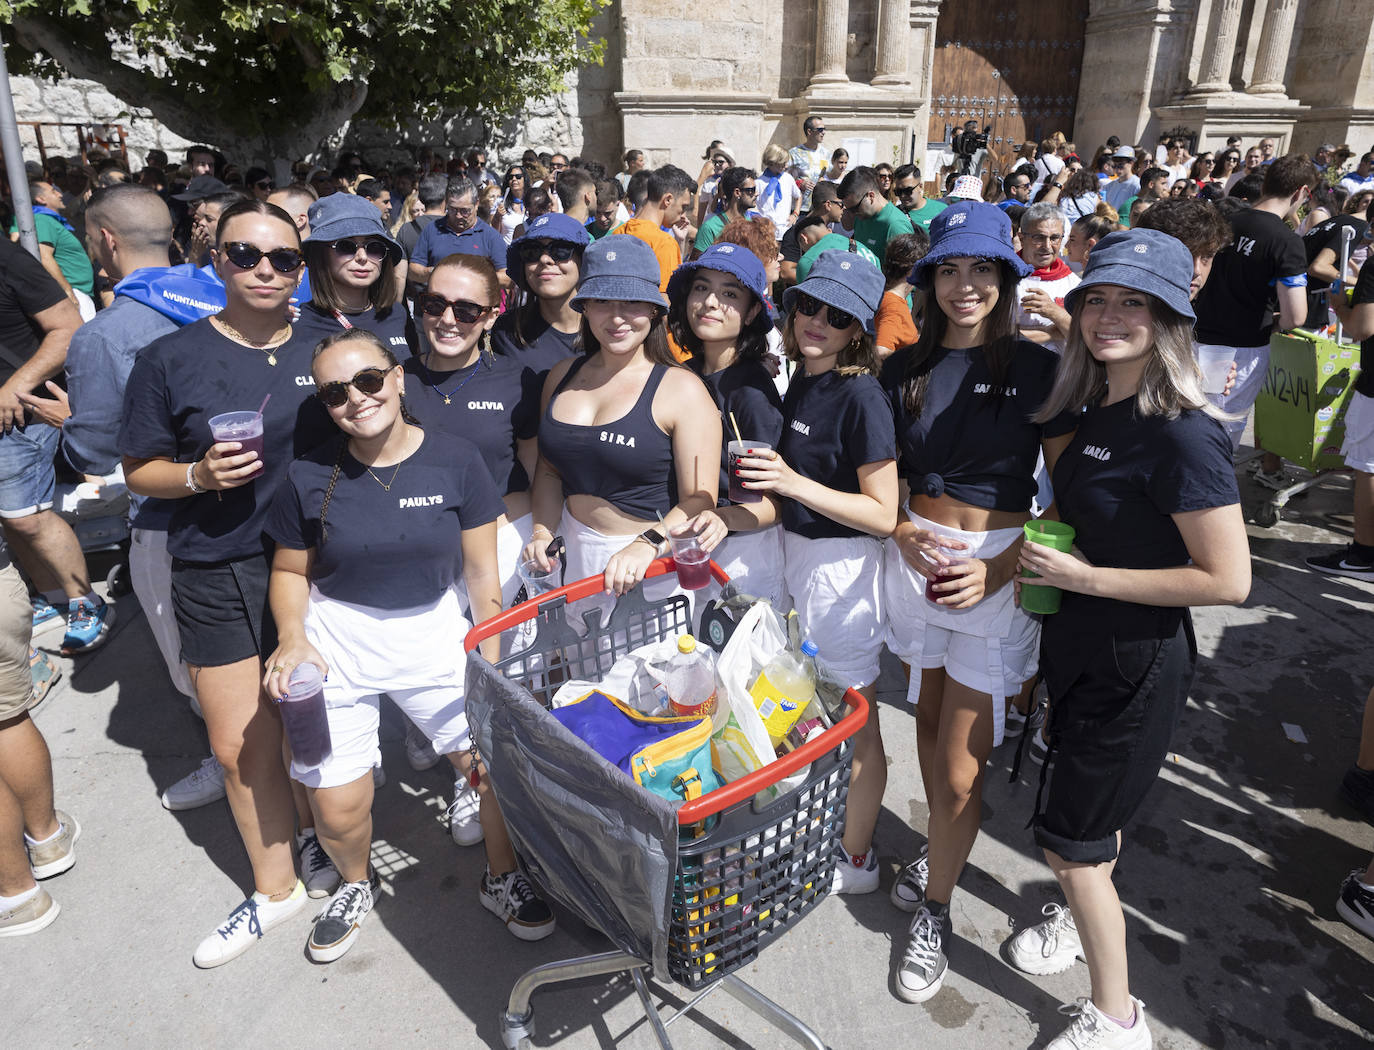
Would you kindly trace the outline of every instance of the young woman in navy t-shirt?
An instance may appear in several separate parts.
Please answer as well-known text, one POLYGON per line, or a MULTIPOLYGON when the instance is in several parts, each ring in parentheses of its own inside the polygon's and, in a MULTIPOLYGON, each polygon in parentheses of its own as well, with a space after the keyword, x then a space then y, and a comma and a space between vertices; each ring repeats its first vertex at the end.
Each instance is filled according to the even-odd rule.
MULTIPOLYGON (((460 643, 470 628, 453 585, 461 569, 474 619, 485 620, 501 610, 495 526, 504 511, 501 497, 475 446, 459 437, 424 431, 410 420, 402 405, 402 371, 393 354, 371 333, 356 331, 332 336, 319 344, 312 367, 316 393, 342 434, 293 463, 265 526, 276 543, 269 596, 281 640, 269 659, 264 685, 270 695, 280 699, 297 664, 311 663, 328 675, 323 688, 333 753, 316 765, 292 760, 292 777, 306 786, 318 819, 318 834, 344 880, 309 935, 308 952, 319 963, 335 960, 349 949, 373 904, 377 881, 370 869, 372 769, 379 757, 379 704, 385 692, 463 775, 472 762, 464 701, 465 654, 460 643)), ((540 939, 553 931, 553 917, 519 873, 495 797, 480 777, 481 819, 489 864, 480 885, 481 900, 522 940, 540 939)), ((497 642, 488 640, 483 655, 498 659, 497 642)))
POLYGON ((888 546, 885 577, 889 646, 910 668, 909 698, 917 703, 917 753, 929 808, 926 849, 900 876, 890 895, 897 908, 916 913, 894 984, 901 999, 921 1003, 938 992, 946 973, 950 899, 980 828, 982 775, 991 750, 1002 739, 1005 704, 1034 673, 1039 625, 1016 605, 1010 582, 1036 488, 1034 475, 1039 453, 1052 464, 1074 423, 1066 417, 1044 425, 1031 420, 1049 392, 1058 358, 1052 351, 1016 337, 1016 282, 1030 271, 1012 249, 1010 222, 996 206, 970 202, 953 205, 931 222, 931 250, 919 261, 911 280, 927 292, 926 324, 916 345, 889 358, 883 375, 893 399, 907 506, 888 546))
MULTIPOLYGON (((606 596, 620 596, 639 584, 652 560, 669 549, 662 527, 677 528, 716 504, 722 434, 719 413, 699 377, 677 364, 668 346, 663 319, 668 305, 659 289, 658 263, 649 245, 629 235, 609 235, 586 248, 575 306, 583 315, 582 356, 554 365, 545 384, 539 434, 539 460, 532 491, 533 515, 532 540, 523 553, 545 567, 552 565, 546 551, 557 533, 566 539, 568 580, 602 574, 606 596)), ((646 586, 646 597, 657 601, 677 588, 672 575, 646 586)))
POLYGON ((784 399, 782 436, 777 449, 738 463, 744 486, 777 499, 783 531, 785 584, 801 617, 802 630, 820 647, 819 661, 840 685, 857 687, 870 702, 868 721, 857 734, 844 834, 835 879, 837 893, 870 892, 878 883, 878 870, 872 839, 886 783, 886 759, 880 732, 875 688, 884 636, 882 609, 882 538, 890 534, 896 521, 898 488, 892 414, 875 374, 879 366, 871 325, 884 290, 883 276, 873 265, 851 252, 823 252, 805 281, 786 291, 783 341, 789 357, 799 365, 784 399))
MULTIPOLYGON (((762 507, 759 502, 735 503, 728 498, 728 444, 735 440, 735 425, 743 439, 778 448, 783 428, 782 400, 769 370, 763 363, 768 354, 768 336, 778 315, 768 295, 768 282, 762 262, 747 248, 738 244, 717 242, 692 262, 683 265, 670 277, 668 327, 676 343, 689 353, 688 365, 702 377, 719 408, 724 433, 717 509, 701 514, 693 523, 705 547, 743 593, 769 599, 779 609, 786 608, 783 574, 782 532, 776 506, 762 507)), ((707 595, 715 595, 714 581, 707 595)))
POLYGON ((584 226, 567 215, 550 212, 530 223, 524 236, 510 245, 506 255, 506 269, 513 283, 527 295, 525 303, 500 315, 491 334, 495 352, 508 356, 536 379, 536 402, 545 377, 554 364, 577 354, 576 341, 581 325, 581 316, 571 304, 580 280, 582 253, 591 240, 584 226))
POLYGON ((1188 606, 1241 603, 1251 587, 1249 552, 1224 416, 1204 396, 1192 347, 1191 256, 1184 244, 1158 230, 1136 229, 1103 237, 1090 255, 1082 282, 1065 300, 1073 320, 1059 374, 1038 421, 1084 411, 1076 433, 1052 472, 1060 518, 1076 529, 1074 554, 1026 543, 1020 565, 1040 578, 1018 580, 1022 595, 1032 586, 1052 585, 1064 591, 1060 611, 1044 619, 1041 659, 1052 702, 1048 791, 1034 818, 1035 836, 1068 899, 1068 910, 1049 904, 1045 921, 1014 936, 1007 956, 1020 970, 1040 974, 1060 972, 1082 954, 1089 966, 1092 997, 1081 999, 1075 1023, 1052 1046, 1084 1046, 1091 1032, 1109 1046, 1150 1046, 1139 1001, 1130 994, 1123 912, 1112 879, 1123 830, 1156 778, 1187 700, 1197 655, 1188 606))
MULTIPOLYGON (((290 842, 297 815, 283 763, 281 719, 261 690, 261 656, 275 647, 275 631, 266 602, 270 546, 263 538, 264 515, 293 458, 325 441, 331 431, 327 414, 314 398, 309 365, 313 342, 294 334, 284 320, 288 300, 299 283, 302 260, 298 230, 283 210, 255 200, 227 207, 219 221, 213 259, 227 291, 224 311, 156 340, 138 355, 127 385, 119 445, 130 490, 176 503, 168 534, 173 596, 183 660, 187 663, 215 755, 224 768, 227 797, 252 867, 255 891, 197 949, 193 960, 201 967, 220 966, 256 943, 264 931, 296 914, 306 904, 306 887, 298 880, 290 842), (221 412, 259 410, 263 413, 262 453, 245 449, 240 441, 212 441, 208 420, 221 412)), ((316 851, 312 835, 298 841, 316 851)))

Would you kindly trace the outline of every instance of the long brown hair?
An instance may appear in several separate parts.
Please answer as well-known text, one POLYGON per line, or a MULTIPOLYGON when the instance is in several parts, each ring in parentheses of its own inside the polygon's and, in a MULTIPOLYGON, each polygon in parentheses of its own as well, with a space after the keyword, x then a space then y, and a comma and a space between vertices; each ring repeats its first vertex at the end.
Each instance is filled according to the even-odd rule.
MULTIPOLYGON (((681 366, 670 346, 665 322, 666 312, 660 308, 656 308, 651 323, 650 331, 642 344, 646 358, 652 363, 670 366, 681 366)), ((589 356, 601 350, 600 344, 592 333, 590 325, 584 314, 576 341, 576 345, 584 355, 589 356)))
MULTIPOLYGON (((902 385, 902 396, 904 409, 914 417, 922 412, 931 370, 944 356, 942 350, 949 320, 940 308, 933 292, 934 273, 929 277, 933 288, 927 295, 924 319, 917 342, 908 350, 902 385)), ((1019 338, 1015 322, 1017 277, 1007 261, 994 259, 999 275, 998 300, 985 322, 983 352, 994 385, 1002 386, 1019 338)))
MULTIPOLYGON (((878 375, 881 368, 881 359, 877 356, 875 339, 860 326, 859 334, 839 352, 834 369, 838 375, 849 376, 863 374, 878 375)), ((794 331, 794 323, 798 310, 794 300, 792 308, 787 312, 782 332, 783 347, 788 358, 795 362, 802 362, 802 356, 794 331)))
MULTIPOLYGON (((310 288, 313 302, 326 311, 343 311, 343 301, 339 284, 329 266, 334 255, 332 244, 328 242, 310 241, 304 244, 304 253, 310 274, 310 288)), ((399 299, 395 273, 398 263, 397 255, 388 244, 388 251, 380 265, 378 274, 368 288, 369 303, 380 318, 384 317, 399 299)), ((376 238, 383 239, 379 233, 376 238)))

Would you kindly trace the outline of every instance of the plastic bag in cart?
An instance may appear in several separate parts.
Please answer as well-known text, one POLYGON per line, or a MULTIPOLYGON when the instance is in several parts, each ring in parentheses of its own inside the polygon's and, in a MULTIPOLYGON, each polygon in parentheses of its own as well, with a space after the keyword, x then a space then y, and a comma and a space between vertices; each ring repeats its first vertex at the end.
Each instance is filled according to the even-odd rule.
POLYGON ((599 691, 623 699, 625 703, 644 714, 653 714, 667 702, 667 691, 663 684, 662 667, 677 654, 676 636, 639 647, 620 657, 600 681, 590 682, 579 679, 572 679, 560 685, 551 700, 551 707, 558 708, 576 702, 591 691, 599 691))
POLYGON ((671 898, 677 864, 677 806, 641 788, 560 724, 523 687, 499 674, 476 650, 468 654, 466 709, 473 737, 484 760, 513 841, 532 878, 556 900, 603 933, 621 950, 651 963, 656 979, 668 980, 667 947, 671 898))

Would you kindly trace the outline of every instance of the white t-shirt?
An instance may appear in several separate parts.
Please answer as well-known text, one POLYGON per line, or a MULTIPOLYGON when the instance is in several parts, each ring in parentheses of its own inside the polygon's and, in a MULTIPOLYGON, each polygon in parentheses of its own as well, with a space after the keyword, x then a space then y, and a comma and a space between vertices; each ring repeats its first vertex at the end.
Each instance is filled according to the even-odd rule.
POLYGON ((1081 276, 1070 271, 1054 280, 1032 276, 1022 279, 1018 284, 1016 294, 1017 298, 1016 321, 1017 328, 1026 328, 1054 332, 1056 336, 1044 344, 1057 353, 1063 353, 1063 340, 1059 338, 1054 324, 1046 317, 1037 313, 1028 312, 1018 304, 1031 289, 1043 288, 1060 307, 1067 293, 1081 282, 1081 276))
POLYGON ((802 195, 799 186, 791 174, 785 171, 779 175, 774 176, 765 171, 756 178, 758 190, 756 207, 759 212, 773 221, 776 228, 776 234, 778 241, 791 225, 790 220, 795 203, 799 202, 802 195))

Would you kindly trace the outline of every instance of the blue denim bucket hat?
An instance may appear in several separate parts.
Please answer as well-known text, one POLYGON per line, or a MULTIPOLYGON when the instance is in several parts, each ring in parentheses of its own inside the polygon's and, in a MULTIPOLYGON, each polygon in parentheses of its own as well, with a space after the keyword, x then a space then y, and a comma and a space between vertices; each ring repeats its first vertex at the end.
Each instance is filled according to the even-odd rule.
POLYGON ((1193 272, 1193 257, 1188 248, 1173 236, 1154 229, 1134 228, 1129 230, 1110 233, 1094 245, 1080 282, 1065 297, 1065 308, 1071 311, 1084 289, 1099 285, 1114 285, 1151 295, 1175 312, 1190 321, 1196 320, 1189 296, 1193 272))
POLYGON ((931 269, 950 258, 966 257, 996 259, 1008 263, 1019 279, 1029 276, 1034 270, 1016 254, 1012 244, 1010 220, 1002 209, 992 204, 969 201, 952 205, 937 215, 930 225, 930 249, 916 264, 909 279, 912 284, 927 291, 930 287, 931 269))
POLYGON ((535 247, 535 241, 545 240, 566 242, 583 248, 592 240, 585 227, 574 219, 562 213, 549 212, 540 216, 527 225, 523 236, 508 246, 506 260, 506 269, 509 277, 518 287, 527 292, 531 291, 527 284, 524 273, 527 253, 535 247))
POLYGON ((659 288, 660 270, 658 259, 649 245, 637 237, 621 234, 610 234, 590 244, 584 252, 579 289, 569 304, 581 313, 583 301, 593 299, 649 303, 665 310, 669 305, 659 288))
POLYGON ((670 301, 685 297, 690 286, 691 276, 695 270, 704 268, 726 273, 735 278, 752 293, 762 306, 769 320, 777 321, 778 313, 769 293, 769 284, 762 262, 746 247, 732 243, 718 242, 711 245, 700 257, 679 267, 669 280, 668 293, 670 301))
POLYGON ((822 252, 805 280, 788 288, 783 295, 784 310, 791 311, 798 295, 803 294, 855 316, 862 324, 866 332, 873 334, 873 319, 882 299, 885 283, 882 273, 865 259, 852 252, 834 250, 822 252))
POLYGON ((387 242, 389 255, 398 262, 403 254, 400 246, 386 230, 377 207, 368 199, 348 193, 335 193, 311 203, 307 212, 311 232, 303 243, 329 243, 346 238, 378 238, 387 242))

